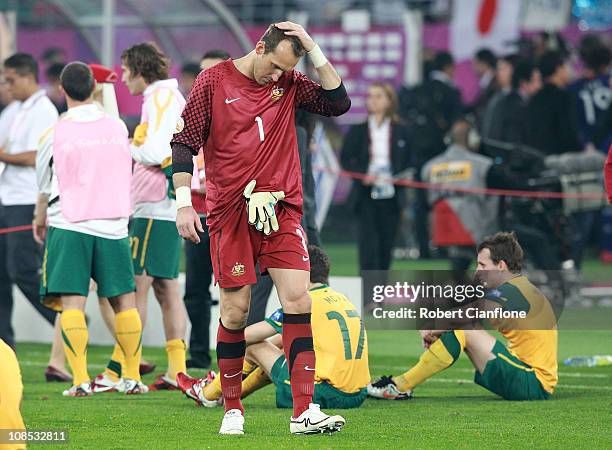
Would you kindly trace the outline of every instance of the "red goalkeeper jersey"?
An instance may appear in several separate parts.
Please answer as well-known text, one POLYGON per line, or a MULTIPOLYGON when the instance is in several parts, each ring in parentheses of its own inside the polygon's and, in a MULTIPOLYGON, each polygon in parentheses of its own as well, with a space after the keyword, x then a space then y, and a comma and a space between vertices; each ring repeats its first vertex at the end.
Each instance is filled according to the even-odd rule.
POLYGON ((278 81, 262 86, 238 71, 232 60, 227 60, 204 71, 197 77, 183 113, 184 129, 173 137, 172 143, 186 144, 194 153, 203 146, 205 158, 207 223, 212 234, 228 219, 243 208, 245 201, 243 194, 244 187, 254 178, 257 182, 255 191, 284 191, 286 196, 283 202, 292 214, 302 215, 302 194, 301 173, 294 122, 295 108, 299 107, 313 113, 329 116, 343 114, 351 104, 345 94, 337 98, 304 75, 294 70, 284 73, 278 81))

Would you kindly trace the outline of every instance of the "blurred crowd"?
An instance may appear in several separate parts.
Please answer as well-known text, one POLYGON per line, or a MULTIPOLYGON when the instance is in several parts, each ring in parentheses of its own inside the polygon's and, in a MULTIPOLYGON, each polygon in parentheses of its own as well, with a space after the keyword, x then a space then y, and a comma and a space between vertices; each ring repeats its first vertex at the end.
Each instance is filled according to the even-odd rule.
POLYGON ((472 68, 479 81, 479 91, 474 101, 465 104, 454 80, 455 61, 449 52, 426 52, 424 81, 417 86, 403 86, 397 91, 382 82, 370 85, 367 100, 368 119, 365 123, 352 126, 345 137, 340 156, 344 170, 368 176, 354 181, 347 205, 357 215, 360 266, 362 270, 385 270, 390 267, 398 229, 402 229, 408 216, 420 258, 447 255, 458 272, 467 269, 475 243, 490 233, 502 229, 516 232, 534 266, 541 269, 581 268, 585 248, 601 239, 603 202, 579 200, 572 204, 566 200, 490 195, 481 192, 485 188, 562 192, 603 192, 602 169, 612 138, 612 89, 610 73, 611 49, 600 35, 586 35, 573 50, 558 36, 544 33, 520 41, 515 54, 497 55, 487 48, 480 49, 473 57, 472 68), (449 189, 406 190, 391 181, 404 178, 443 185, 449 189))

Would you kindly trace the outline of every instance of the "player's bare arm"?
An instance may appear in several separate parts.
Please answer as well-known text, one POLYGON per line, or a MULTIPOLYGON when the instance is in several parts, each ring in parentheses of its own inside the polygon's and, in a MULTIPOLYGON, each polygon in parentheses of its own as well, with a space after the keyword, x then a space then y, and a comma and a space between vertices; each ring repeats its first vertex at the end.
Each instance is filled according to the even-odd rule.
POLYGON ((199 216, 196 212, 191 204, 191 184, 192 174, 188 172, 178 172, 173 174, 173 183, 175 188, 177 213, 176 223, 178 232, 182 238, 187 239, 195 243, 199 243, 200 241, 197 231, 204 232, 199 216))

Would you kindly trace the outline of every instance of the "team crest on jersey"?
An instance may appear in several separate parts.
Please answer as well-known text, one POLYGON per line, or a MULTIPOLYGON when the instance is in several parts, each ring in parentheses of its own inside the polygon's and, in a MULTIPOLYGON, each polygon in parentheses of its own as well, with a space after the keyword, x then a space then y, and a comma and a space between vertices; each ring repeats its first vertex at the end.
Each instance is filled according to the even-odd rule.
POLYGON ((237 277, 243 275, 245 272, 245 268, 244 264, 240 263, 237 262, 233 267, 231 272, 232 276, 233 276, 237 277))
POLYGON ((174 134, 180 133, 184 128, 184 121, 182 117, 179 117, 176 124, 174 134))
POLYGON ((280 99, 284 94, 284 88, 281 88, 276 86, 272 89, 271 93, 271 97, 272 101, 276 101, 280 99))

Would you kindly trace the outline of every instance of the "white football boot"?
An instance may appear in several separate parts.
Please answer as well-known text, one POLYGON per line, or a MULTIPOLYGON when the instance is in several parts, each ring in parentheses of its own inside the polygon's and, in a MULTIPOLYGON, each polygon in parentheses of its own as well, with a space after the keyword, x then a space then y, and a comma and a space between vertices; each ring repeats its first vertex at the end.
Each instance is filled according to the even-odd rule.
POLYGON ((231 409, 225 413, 220 429, 219 434, 226 435, 240 435, 244 434, 244 417, 242 413, 239 409, 231 409))
POLYGON ((322 412, 319 405, 311 403, 308 409, 303 412, 298 418, 291 418, 290 425, 290 432, 293 434, 307 434, 326 433, 331 434, 340 431, 345 424, 345 419, 341 416, 338 415, 330 416, 322 412))

